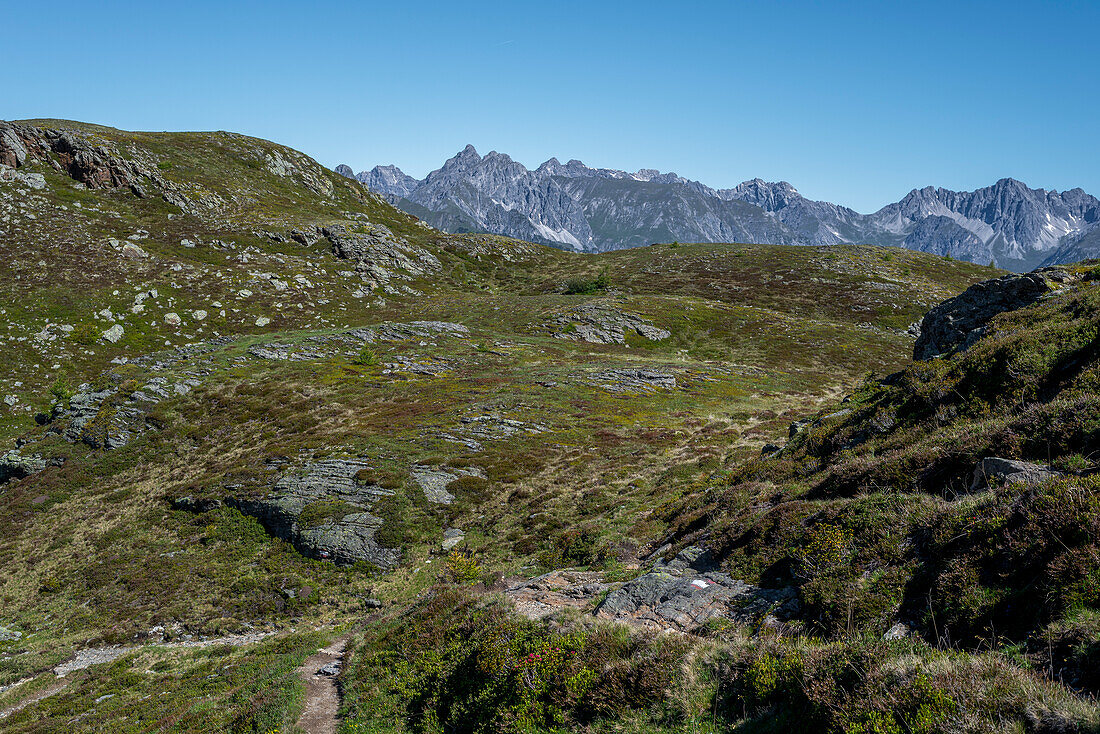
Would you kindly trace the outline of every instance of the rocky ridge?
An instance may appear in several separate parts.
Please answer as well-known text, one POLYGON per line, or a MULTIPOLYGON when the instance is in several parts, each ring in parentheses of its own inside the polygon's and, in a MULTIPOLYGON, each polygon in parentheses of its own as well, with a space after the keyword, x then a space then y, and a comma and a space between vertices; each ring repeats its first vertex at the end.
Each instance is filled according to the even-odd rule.
POLYGON ((563 165, 554 158, 531 170, 495 151, 483 157, 471 145, 420 181, 391 166, 379 166, 356 175, 357 179, 392 202, 450 232, 486 231, 583 251, 601 251, 664 241, 713 242, 741 241, 780 244, 818 244, 869 243, 891 245, 1019 270, 1099 256, 1100 201, 1077 188, 1061 192, 1033 189, 1011 178, 969 193, 930 187, 915 189, 898 202, 866 215, 836 204, 807 199, 787 182, 748 181, 728 189, 715 189, 675 174, 646 169, 633 172, 591 168, 574 159, 563 165))

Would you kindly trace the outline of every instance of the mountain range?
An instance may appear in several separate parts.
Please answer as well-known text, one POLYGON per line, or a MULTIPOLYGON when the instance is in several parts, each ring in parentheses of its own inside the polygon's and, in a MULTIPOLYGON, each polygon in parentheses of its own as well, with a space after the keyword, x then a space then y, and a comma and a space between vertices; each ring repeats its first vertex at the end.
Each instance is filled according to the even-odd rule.
POLYGON ((488 232, 585 252, 598 252, 672 241, 826 245, 858 243, 896 246, 1021 271, 1100 255, 1100 200, 1078 188, 1060 192, 1032 188, 1009 177, 970 193, 930 187, 913 190, 901 200, 868 215, 833 203, 806 199, 790 183, 754 179, 729 189, 716 189, 674 174, 645 168, 634 173, 590 167, 575 159, 563 164, 554 157, 532 170, 496 150, 482 157, 469 145, 420 181, 391 164, 354 174, 348 165, 338 166, 337 172, 360 181, 398 207, 449 233, 488 232))

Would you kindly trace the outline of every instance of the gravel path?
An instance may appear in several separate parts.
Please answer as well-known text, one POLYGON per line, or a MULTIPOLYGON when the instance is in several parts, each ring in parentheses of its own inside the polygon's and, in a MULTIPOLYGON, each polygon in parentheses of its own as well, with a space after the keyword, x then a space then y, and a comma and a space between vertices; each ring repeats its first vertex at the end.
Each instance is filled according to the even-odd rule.
POLYGON ((337 730, 337 717, 339 706, 339 694, 336 677, 342 663, 346 640, 341 639, 308 658, 299 671, 306 686, 306 698, 305 707, 296 725, 307 734, 334 734, 337 730))

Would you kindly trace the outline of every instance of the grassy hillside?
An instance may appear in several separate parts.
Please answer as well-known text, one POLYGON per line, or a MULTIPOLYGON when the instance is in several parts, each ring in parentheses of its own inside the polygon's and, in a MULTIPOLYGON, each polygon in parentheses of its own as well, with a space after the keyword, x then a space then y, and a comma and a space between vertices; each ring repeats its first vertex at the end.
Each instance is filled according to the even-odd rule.
MULTIPOLYGON (((608 726, 629 711, 641 730, 683 728, 684 717, 727 706, 709 728, 735 726, 749 704, 705 687, 754 665, 778 665, 789 643, 824 682, 838 655, 922 661, 938 671, 988 663, 1011 677, 1020 701, 1039 690, 1061 712, 1088 708, 1067 687, 1023 670, 1030 648, 1011 661, 981 648, 979 631, 951 624, 951 643, 988 656, 972 658, 907 639, 883 658, 874 642, 850 643, 840 631, 880 634, 906 584, 935 573, 903 549, 868 562, 846 555, 815 586, 789 564, 809 541, 775 518, 801 529, 812 512, 859 513, 874 527, 850 526, 861 543, 898 543, 954 505, 926 490, 857 491, 886 449, 878 437, 853 453, 830 438, 838 420, 827 421, 771 459, 759 460, 761 446, 785 437, 788 425, 857 388, 858 409, 843 424, 867 419, 863 406, 904 399, 868 377, 904 368, 914 340, 905 330, 933 305, 998 271, 898 249, 665 244, 589 257, 489 235, 442 235, 290 148, 229 133, 132 133, 62 121, 18 123, 30 143, 21 175, 42 174, 43 185, 0 179, 0 236, 9 255, 0 265, 4 360, 0 365, 0 453, 10 449, 0 505, 0 627, 19 635, 0 636, 0 708, 28 704, 0 721, 6 731, 173 728, 199 731, 202 711, 219 709, 207 730, 289 730, 302 694, 290 672, 323 641, 355 631, 346 683, 347 731, 387 731, 371 717, 404 716, 409 730, 463 730, 520 692, 528 707, 501 726, 608 726), (760 647, 750 629, 717 630, 672 645, 574 614, 550 627, 516 620, 493 591, 553 569, 576 566, 616 584, 643 574, 665 542, 710 544, 737 576, 762 585, 796 582, 808 613, 802 627, 760 647), (439 671, 469 677, 471 644, 489 655, 502 628, 520 657, 545 644, 577 652, 539 702, 490 676, 453 691, 439 671), (317 467, 352 465, 354 495, 313 496, 296 511, 295 536, 280 539, 271 518, 252 508, 317 467), (343 531, 366 512, 375 544, 398 559, 392 564, 332 562, 309 539, 343 531), (74 673, 62 692, 31 702, 56 682, 52 669, 79 649, 126 645, 118 659, 74 673), (373 689, 393 667, 387 651, 405 649, 405 666, 387 691, 373 689), (235 647, 172 647, 232 635, 235 647), (859 615, 839 623, 836 609, 850 597, 859 615), (445 639, 456 645, 437 659, 426 641, 445 639), (612 683, 582 671, 622 671, 612 683), (440 547, 457 530, 461 539, 451 553, 440 547)), ((934 453, 939 432, 896 434, 897 451, 934 453)), ((783 707, 788 683, 761 683, 751 706, 783 707)), ((937 674, 920 685, 935 693, 951 682, 937 674)), ((979 687, 966 689, 976 702, 994 700, 979 687)), ((860 689, 861 700, 879 701, 879 688, 860 689)))

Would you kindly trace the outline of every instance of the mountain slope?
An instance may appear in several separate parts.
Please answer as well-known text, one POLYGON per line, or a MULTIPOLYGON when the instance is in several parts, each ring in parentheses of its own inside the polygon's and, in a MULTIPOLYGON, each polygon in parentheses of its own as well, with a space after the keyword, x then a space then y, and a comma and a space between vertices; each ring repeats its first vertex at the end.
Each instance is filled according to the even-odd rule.
MULTIPOLYGON (((226 133, 139 133, 55 120, 1 124, 0 189, 0 232, 7 257, 0 265, 0 396, 0 727, 6 731, 291 730, 302 699, 297 672, 313 651, 351 634, 344 674, 345 731, 432 730, 615 728, 625 715, 642 732, 689 726, 665 692, 688 690, 713 646, 699 629, 655 637, 630 632, 625 614, 592 621, 593 587, 624 609, 620 583, 648 583, 662 542, 720 526, 692 525, 704 487, 757 458, 790 424, 860 384, 866 374, 904 368, 914 345, 909 326, 937 303, 1001 271, 921 253, 864 246, 663 245, 584 255, 496 236, 442 233, 395 209, 361 185, 282 145, 226 133), (510 610, 540 611, 537 586, 574 573, 578 582, 575 637, 554 645, 553 627, 518 621, 510 610), (521 662, 545 643, 550 667, 521 662), (579 650, 568 666, 556 667, 553 648, 579 650)), ((965 704, 981 707, 1030 690, 1032 703, 997 710, 1002 720, 1020 723, 1040 704, 1083 723, 1096 707, 1066 685, 1011 662, 998 665, 998 687, 967 686, 965 704)), ((760 600, 780 595, 756 578, 717 576, 725 593, 757 596, 725 626, 750 639, 741 652, 772 650, 770 627, 759 627, 760 600)), ((937 700, 959 688, 942 671, 965 671, 987 659, 971 650, 939 654, 913 641, 915 658, 937 675, 911 678, 914 694, 937 700)), ((829 638, 815 647, 814 681, 848 686, 827 656, 871 654, 849 640, 829 638)), ((692 715, 746 717, 741 701, 705 695, 692 715)), ((859 706, 882 708, 889 696, 876 688, 859 706)), ((795 628, 774 645, 796 644, 795 628)))
POLYGON ((717 190, 673 174, 644 169, 634 173, 589 167, 574 159, 563 165, 553 158, 532 171, 494 151, 483 158, 470 146, 420 182, 390 165, 359 174, 358 179, 407 210, 448 231, 485 231, 548 242, 584 251, 602 251, 663 241, 715 242, 737 240, 783 244, 868 243, 897 246, 984 263, 992 261, 1008 269, 1025 270, 1038 265, 1072 261, 1071 244, 1100 222, 1100 201, 1077 188, 1061 193, 1032 189, 1010 178, 970 193, 929 187, 912 191, 902 200, 867 216, 831 203, 805 199, 787 182, 747 181, 734 188, 717 190))

